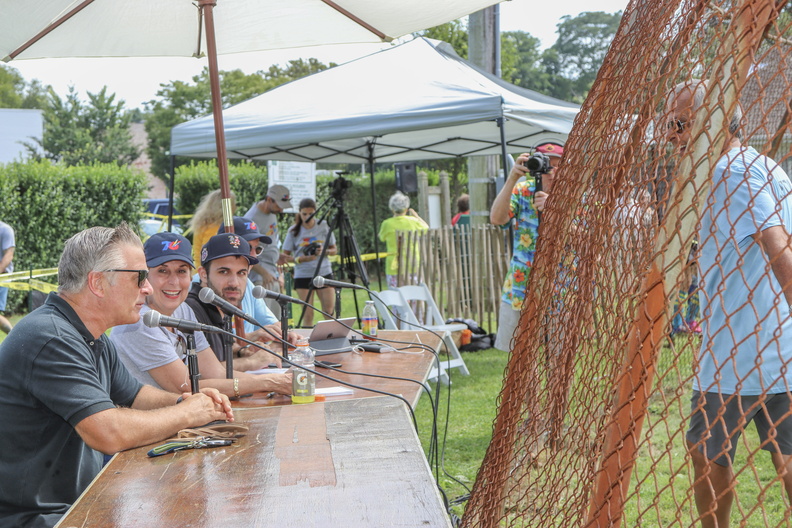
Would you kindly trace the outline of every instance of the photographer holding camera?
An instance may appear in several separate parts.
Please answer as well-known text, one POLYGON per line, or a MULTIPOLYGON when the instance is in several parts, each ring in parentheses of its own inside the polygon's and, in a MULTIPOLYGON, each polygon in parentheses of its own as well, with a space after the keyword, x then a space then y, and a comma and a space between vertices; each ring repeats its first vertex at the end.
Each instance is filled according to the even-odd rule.
MULTIPOLYGON (((283 252, 287 255, 294 255, 294 282, 299 298, 309 303, 312 301, 311 286, 317 267, 317 260, 322 256, 323 244, 327 244, 326 256, 335 255, 337 251, 335 239, 326 221, 319 222, 315 219, 316 203, 312 198, 305 198, 299 202, 299 211, 295 218, 294 224, 288 231, 283 244, 283 252)), ((333 287, 326 286, 322 288, 316 288, 321 304, 322 310, 331 314, 335 308, 335 291, 333 287)), ((318 274, 328 279, 333 279, 331 263, 326 257, 321 263, 318 274)), ((313 310, 307 309, 304 314, 303 326, 313 327, 313 310)))
POLYGON ((512 257, 509 271, 504 282, 495 348, 511 352, 513 335, 517 325, 525 296, 529 273, 533 263, 540 218, 553 183, 553 171, 560 162, 564 151, 562 146, 554 143, 545 143, 536 147, 533 156, 523 152, 517 159, 504 185, 492 205, 490 213, 490 222, 495 225, 507 225, 513 217, 515 220, 512 257), (530 174, 524 181, 518 181, 530 174))

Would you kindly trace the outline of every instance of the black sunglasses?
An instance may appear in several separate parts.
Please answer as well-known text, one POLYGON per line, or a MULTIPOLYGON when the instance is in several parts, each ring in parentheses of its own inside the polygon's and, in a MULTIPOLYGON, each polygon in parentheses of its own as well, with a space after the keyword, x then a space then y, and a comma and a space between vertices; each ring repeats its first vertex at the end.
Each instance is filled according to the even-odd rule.
POLYGON ((675 128, 677 133, 681 134, 684 131, 689 122, 678 119, 672 120, 667 123, 667 129, 670 130, 675 128))
POLYGON ((103 270, 103 272, 123 272, 138 273, 138 287, 142 288, 147 278, 149 273, 149 269, 136 270, 138 269, 110 269, 106 270, 103 270))

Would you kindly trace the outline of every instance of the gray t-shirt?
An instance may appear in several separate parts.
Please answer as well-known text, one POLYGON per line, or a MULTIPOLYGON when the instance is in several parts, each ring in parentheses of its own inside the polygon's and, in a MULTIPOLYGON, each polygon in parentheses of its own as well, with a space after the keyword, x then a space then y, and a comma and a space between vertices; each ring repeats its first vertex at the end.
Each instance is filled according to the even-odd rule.
MULTIPOLYGON (((251 219, 257 224, 259 232, 264 235, 269 236, 272 240, 271 244, 260 243, 264 249, 258 257, 261 266, 276 278, 279 277, 277 266, 277 262, 280 254, 279 247, 279 242, 278 219, 276 214, 272 213, 264 213, 259 209, 258 204, 254 204, 245 215, 245 217, 251 219)), ((258 274, 251 272, 249 276, 250 280, 255 282, 261 279, 258 274)))
MULTIPOLYGON (((115 344, 119 357, 132 375, 142 383, 161 388, 148 372, 153 369, 164 366, 173 362, 186 360, 186 336, 179 330, 173 332, 163 327, 149 328, 143 323, 142 316, 152 309, 145 305, 141 309, 141 320, 134 324, 117 326, 112 329, 110 336, 111 341, 115 344)), ((186 303, 182 303, 173 313, 171 317, 197 322, 194 312, 186 303)), ((210 347, 207 340, 202 332, 195 332, 196 352, 200 352, 210 347)), ((189 391, 189 387, 185 387, 185 391, 189 391)))
MULTIPOLYGON (((311 229, 301 226, 299 234, 295 236, 292 228, 288 229, 283 248, 286 251, 290 251, 295 258, 304 255, 305 248, 315 241, 325 246, 330 246, 335 245, 335 240, 334 235, 330 232, 329 225, 325 222, 316 222, 311 229)), ((294 278, 313 278, 315 275, 317 260, 300 263, 295 263, 294 272, 294 278)), ((332 273, 332 265, 326 257, 321 264, 319 275, 325 276, 332 273)))
MULTIPOLYGON (((0 221, 0 257, 10 248, 15 246, 15 237, 14 230, 7 223, 0 221)), ((11 262, 5 270, 0 270, 0 273, 8 273, 13 272, 13 262, 11 262)))

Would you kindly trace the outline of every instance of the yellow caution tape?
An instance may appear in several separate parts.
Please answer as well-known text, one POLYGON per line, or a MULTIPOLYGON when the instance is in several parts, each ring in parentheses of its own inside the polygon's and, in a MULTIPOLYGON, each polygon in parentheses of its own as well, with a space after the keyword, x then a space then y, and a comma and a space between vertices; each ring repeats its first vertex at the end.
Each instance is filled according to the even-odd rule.
POLYGON ((49 269, 29 270, 0 274, 0 286, 19 291, 28 291, 32 289, 38 290, 47 293, 57 290, 57 286, 46 282, 34 280, 35 278, 56 275, 57 273, 57 268, 51 268, 49 269), (22 280, 30 282, 17 282, 22 280))

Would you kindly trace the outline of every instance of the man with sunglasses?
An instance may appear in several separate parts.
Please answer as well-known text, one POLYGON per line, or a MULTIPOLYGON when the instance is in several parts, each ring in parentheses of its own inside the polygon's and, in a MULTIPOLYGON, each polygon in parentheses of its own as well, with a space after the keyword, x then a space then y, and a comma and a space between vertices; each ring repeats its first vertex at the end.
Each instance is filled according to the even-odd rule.
POLYGON ((44 305, 20 320, 0 347, 0 405, 0 526, 49 527, 54 525, 97 475, 103 465, 102 453, 109 454, 163 440, 186 428, 196 427, 217 420, 234 420, 228 398, 209 388, 195 394, 175 394, 138 383, 122 364, 105 332, 113 326, 138 322, 145 297, 153 292, 147 278, 148 270, 140 239, 125 223, 116 228, 92 227, 67 239, 58 267, 58 292, 49 295, 44 305))
MULTIPOLYGON (((700 302, 704 318, 701 348, 695 366, 690 422, 686 438, 695 474, 693 487, 696 505, 704 528, 729 526, 730 510, 735 497, 734 457, 742 433, 749 423, 754 422, 763 449, 768 451, 788 496, 792 500, 792 394, 789 389, 792 384, 792 251, 789 234, 792 230, 792 183, 780 165, 743 143, 740 129, 741 111, 738 105, 729 125, 729 135, 713 171, 709 195, 700 197, 700 203, 707 204, 702 213, 697 237, 700 242, 698 264, 701 280, 700 302)), ((689 150, 695 120, 707 118, 708 111, 704 106, 708 82, 694 80, 676 85, 669 97, 667 140, 682 154, 689 150)))
MULTIPOLYGON (((252 266, 250 279, 253 283, 273 292, 280 293, 283 288, 283 278, 277 267, 293 261, 292 257, 285 255, 279 248, 279 236, 278 219, 285 209, 292 209, 290 190, 285 186, 276 184, 269 187, 266 197, 252 206, 244 215, 257 223, 261 233, 271 238, 271 242, 263 244, 264 250, 259 256, 259 264, 252 266)), ((267 299, 266 304, 273 312, 278 313, 279 309, 277 301, 267 299)))

